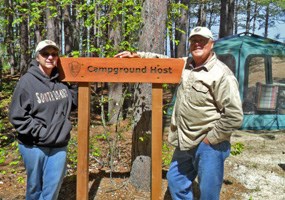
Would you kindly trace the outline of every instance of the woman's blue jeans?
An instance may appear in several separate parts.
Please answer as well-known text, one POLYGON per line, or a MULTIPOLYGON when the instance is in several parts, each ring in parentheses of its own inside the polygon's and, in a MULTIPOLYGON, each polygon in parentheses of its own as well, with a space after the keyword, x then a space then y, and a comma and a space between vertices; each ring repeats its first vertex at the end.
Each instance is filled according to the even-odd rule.
POLYGON ((19 149, 23 159, 27 175, 26 200, 56 200, 58 196, 61 185, 66 172, 66 155, 67 147, 56 148, 52 147, 46 147, 30 146, 19 144, 19 149))
POLYGON ((193 200, 194 198, 192 186, 192 183, 198 175, 198 180, 200 192, 200 200, 218 200, 219 198, 222 185, 223 181, 224 171, 224 163, 225 159, 229 156, 230 152, 230 143, 227 141, 225 141, 215 145, 208 145, 202 142, 194 149, 186 151, 180 151, 178 147, 175 149, 168 173, 167 172, 168 186, 173 200, 193 200))

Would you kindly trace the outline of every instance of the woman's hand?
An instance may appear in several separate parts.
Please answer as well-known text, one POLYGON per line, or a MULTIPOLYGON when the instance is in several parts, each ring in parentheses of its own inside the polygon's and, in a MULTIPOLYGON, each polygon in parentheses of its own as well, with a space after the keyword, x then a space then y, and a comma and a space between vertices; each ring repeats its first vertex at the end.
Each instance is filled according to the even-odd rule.
POLYGON ((137 53, 128 51, 124 51, 120 53, 119 53, 114 56, 116 58, 140 58, 140 57, 137 53))

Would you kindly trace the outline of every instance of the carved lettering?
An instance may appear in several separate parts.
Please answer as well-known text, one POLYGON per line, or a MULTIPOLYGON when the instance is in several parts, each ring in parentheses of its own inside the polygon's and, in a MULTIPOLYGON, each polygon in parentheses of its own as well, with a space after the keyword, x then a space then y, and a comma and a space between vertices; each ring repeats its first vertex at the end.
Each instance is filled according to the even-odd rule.
MULTIPOLYGON (((113 67, 115 68, 109 67, 98 67, 90 65, 90 66, 87 67, 88 72, 101 73, 113 74, 117 74, 121 73, 128 74, 139 73, 137 74, 144 73, 148 73, 148 70, 146 66, 142 67, 130 67, 126 68, 122 67, 123 68, 117 67, 113 67)), ((149 71, 150 73, 165 74, 172 74, 172 68, 170 67, 166 68, 162 68, 162 67, 157 66, 155 67, 150 67, 149 71)))

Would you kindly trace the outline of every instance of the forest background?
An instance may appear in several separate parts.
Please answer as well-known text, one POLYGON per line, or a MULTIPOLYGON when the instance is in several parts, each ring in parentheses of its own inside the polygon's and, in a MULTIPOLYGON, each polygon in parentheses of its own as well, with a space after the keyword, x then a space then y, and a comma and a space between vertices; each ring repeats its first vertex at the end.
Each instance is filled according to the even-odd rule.
MULTIPOLYGON (((199 25, 206 26, 213 31, 216 39, 244 32, 255 33, 267 37, 274 32, 272 39, 284 42, 284 32, 276 32, 276 27, 285 26, 285 0, 216 0, 212 1, 204 0, 87 0, 52 0, 46 1, 0 0, 0 100, 0 155, 0 164, 5 161, 6 152, 4 148, 9 144, 14 144, 15 132, 7 120, 8 107, 15 82, 27 71, 30 62, 34 56, 36 44, 43 39, 51 39, 59 45, 61 52, 61 56, 84 57, 112 57, 117 53, 124 50, 135 51, 149 51, 168 55, 172 57, 188 56, 188 37, 192 28, 199 25)), ((107 133, 106 125, 113 125, 117 127, 121 120, 129 116, 132 132, 132 149, 131 158, 132 162, 140 155, 151 156, 151 140, 149 134, 151 134, 151 84, 138 84, 94 83, 92 87, 92 105, 91 112, 100 115, 100 122, 104 127, 103 133, 107 133)), ((109 140, 109 163, 112 169, 114 158, 111 156, 116 156, 117 135, 109 140)), ((175 86, 165 84, 163 89, 171 95, 175 86)), ((164 111, 168 108, 170 98, 164 102, 164 111)), ((94 125, 97 116, 93 116, 90 123, 94 125)), ((75 112, 73 121, 75 126, 77 121, 75 112)), ((93 149, 93 154, 98 153, 98 149, 93 149)), ((70 158, 70 161, 76 162, 76 158, 70 158)))

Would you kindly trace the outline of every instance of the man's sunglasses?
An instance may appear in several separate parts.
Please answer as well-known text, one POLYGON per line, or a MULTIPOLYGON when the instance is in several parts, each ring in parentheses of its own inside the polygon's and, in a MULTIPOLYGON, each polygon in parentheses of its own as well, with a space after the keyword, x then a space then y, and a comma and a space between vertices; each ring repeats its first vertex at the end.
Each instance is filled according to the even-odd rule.
POLYGON ((58 55, 58 53, 56 52, 51 53, 47 52, 40 52, 40 55, 46 58, 50 56, 51 55, 53 57, 57 57, 58 55))

